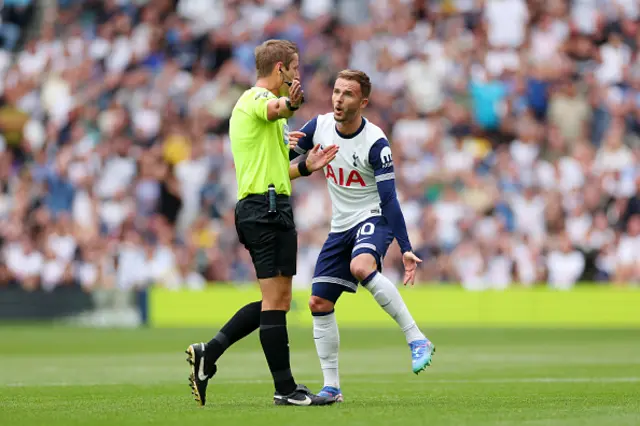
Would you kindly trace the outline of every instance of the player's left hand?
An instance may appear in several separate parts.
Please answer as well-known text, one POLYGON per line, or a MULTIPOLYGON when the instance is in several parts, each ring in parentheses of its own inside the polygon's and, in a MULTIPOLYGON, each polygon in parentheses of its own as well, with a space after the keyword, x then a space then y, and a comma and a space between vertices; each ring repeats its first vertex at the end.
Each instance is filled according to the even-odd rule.
POLYGON ((423 261, 412 252, 408 251, 403 254, 403 262, 405 270, 404 279, 404 284, 405 286, 410 283, 412 285, 414 284, 417 266, 417 265, 423 261))
POLYGON ((320 145, 316 145, 309 153, 306 161, 308 170, 312 172, 316 171, 323 168, 328 164, 336 157, 339 147, 336 145, 332 145, 326 148, 327 149, 320 150, 320 145))

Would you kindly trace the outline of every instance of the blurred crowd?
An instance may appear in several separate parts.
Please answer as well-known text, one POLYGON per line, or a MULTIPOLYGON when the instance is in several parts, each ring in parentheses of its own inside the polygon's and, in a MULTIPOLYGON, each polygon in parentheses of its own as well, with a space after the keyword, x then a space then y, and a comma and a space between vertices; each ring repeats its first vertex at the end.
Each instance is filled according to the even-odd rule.
MULTIPOLYGON (((546 283, 556 288, 571 288, 578 280, 629 284, 640 280, 640 201, 638 197, 640 146, 640 5, 634 0, 59 0, 31 36, 26 29, 33 21, 31 0, 4 0, 0 30, 0 234, 1 242, 0 283, 47 290, 66 285, 135 288, 157 282, 170 288, 203 288, 208 281, 252 282, 255 278, 248 252, 238 244, 234 226, 235 176, 227 135, 229 115, 238 96, 254 82, 253 49, 267 38, 286 38, 299 44, 306 103, 289 125, 297 129, 314 115, 329 112, 332 81, 340 69, 357 68, 371 75, 374 92, 365 117, 382 127, 392 143, 399 194, 414 248, 423 259, 417 279, 422 282, 460 282, 468 290, 546 283)), ((331 207, 322 173, 293 182, 300 251, 296 286, 310 286, 314 264, 329 229, 331 207)), ((385 274, 397 281, 402 277, 401 255, 394 242, 385 262, 385 274)))

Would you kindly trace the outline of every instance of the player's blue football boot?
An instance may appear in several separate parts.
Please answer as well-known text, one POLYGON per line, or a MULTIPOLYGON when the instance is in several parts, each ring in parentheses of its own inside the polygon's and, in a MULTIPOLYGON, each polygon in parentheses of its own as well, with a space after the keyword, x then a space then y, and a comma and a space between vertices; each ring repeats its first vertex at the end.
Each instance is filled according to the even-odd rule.
POLYGON ((319 391, 318 396, 328 397, 332 397, 334 398, 336 402, 343 402, 344 400, 343 396, 339 388, 337 388, 330 386, 324 386, 320 392, 319 391))
POLYGON ((427 339, 423 340, 418 340, 408 343, 412 353, 412 369, 415 374, 418 374, 424 370, 431 365, 433 355, 436 350, 435 346, 432 342, 427 339))

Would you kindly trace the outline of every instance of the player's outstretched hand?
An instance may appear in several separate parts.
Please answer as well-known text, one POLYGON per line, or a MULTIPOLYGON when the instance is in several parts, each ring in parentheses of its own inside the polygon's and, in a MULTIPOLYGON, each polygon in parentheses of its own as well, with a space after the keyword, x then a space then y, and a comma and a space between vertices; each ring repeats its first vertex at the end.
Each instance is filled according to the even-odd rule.
POLYGON ((320 145, 316 145, 309 153, 307 159, 307 168, 312 172, 321 169, 331 162, 336 156, 339 148, 337 145, 332 145, 324 149, 320 150, 320 145))
POLYGON ((290 149, 294 149, 298 144, 301 138, 305 136, 306 136, 306 134, 300 131, 293 131, 288 133, 289 147, 290 149))
POLYGON ((408 251, 403 254, 403 262, 405 270, 404 279, 404 284, 405 286, 410 283, 412 285, 414 284, 417 266, 417 265, 423 261, 412 252, 408 251))

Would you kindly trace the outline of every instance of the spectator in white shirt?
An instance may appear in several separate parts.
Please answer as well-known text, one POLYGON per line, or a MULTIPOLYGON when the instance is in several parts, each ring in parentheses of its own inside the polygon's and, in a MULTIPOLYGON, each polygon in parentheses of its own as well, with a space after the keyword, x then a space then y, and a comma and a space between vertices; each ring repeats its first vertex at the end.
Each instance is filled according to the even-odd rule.
POLYGON ((627 232, 621 236, 619 241, 616 259, 615 280, 616 283, 627 283, 640 277, 640 215, 634 215, 629 220, 627 224, 627 232))
POLYGON ((226 18, 225 7, 225 2, 222 0, 179 0, 177 3, 177 11, 180 16, 189 20, 191 29, 194 34, 201 35, 208 31, 222 26, 226 18))
POLYGON ((404 78, 407 88, 412 100, 421 113, 428 113, 436 111, 441 108, 444 101, 444 96, 445 82, 450 63, 449 59, 443 53, 439 55, 434 48, 429 49, 426 45, 415 59, 410 60, 405 67, 404 72, 404 78))
POLYGON ((538 279, 538 274, 540 267, 539 263, 540 251, 539 246, 529 239, 526 234, 522 236, 521 241, 517 243, 513 249, 513 258, 515 265, 516 280, 522 285, 528 287, 534 285, 538 279))
POLYGON ((29 291, 33 291, 38 288, 40 281, 40 275, 42 271, 44 260, 42 254, 36 250, 35 246, 30 236, 24 236, 20 243, 9 246, 5 252, 6 263, 9 271, 14 278, 22 284, 23 288, 29 291))
POLYGON ((142 248, 140 235, 134 231, 128 231, 125 236, 125 240, 120 244, 116 267, 117 275, 117 287, 122 290, 132 290, 142 288, 147 282, 147 273, 144 268, 145 262, 145 254, 142 248))
POLYGON ((524 0, 487 0, 485 8, 484 16, 487 28, 487 35, 490 46, 494 48, 501 48, 505 47, 514 48, 520 47, 525 40, 527 25, 529 18, 529 13, 527 5, 524 0))
POLYGON ((196 257, 186 248, 180 248, 176 254, 176 262, 171 270, 167 271, 162 282, 165 287, 174 290, 185 288, 191 290, 202 290, 206 286, 206 282, 204 278, 196 269, 196 257))
POLYGON ((449 249, 453 248, 460 240, 461 234, 459 227, 459 223, 464 217, 467 209, 461 202, 458 194, 453 186, 446 186, 442 199, 435 203, 433 210, 437 219, 437 229, 436 231, 440 244, 449 249))
POLYGON ((46 291, 52 291, 59 286, 71 283, 70 268, 69 264, 64 261, 56 255, 55 251, 50 247, 45 250, 45 259, 42 267, 41 276, 41 288, 46 291))
POLYGON ((48 56, 46 52, 42 50, 39 50, 35 40, 32 40, 27 43, 26 49, 22 51, 18 57, 18 64, 20 72, 26 77, 35 78, 40 76, 45 69, 48 63, 48 56))
POLYGON ((57 224, 54 225, 53 232, 47 237, 47 249, 51 250, 61 262, 65 265, 69 264, 73 259, 76 253, 77 243, 71 229, 72 225, 69 215, 63 214, 57 218, 57 224))
POLYGON ((576 29, 582 33, 591 35, 595 33, 599 26, 602 20, 602 14, 598 8, 607 4, 608 0, 575 0, 572 2, 571 11, 572 23, 576 28, 576 29))
POLYGON ((524 196, 516 195, 511 202, 511 207, 514 213, 516 225, 516 229, 520 232, 529 236, 538 241, 544 236, 546 231, 545 220, 545 203, 544 199, 539 193, 535 187, 530 186, 524 189, 524 196))
POLYGON ((561 290, 568 290, 572 288, 582 275, 585 267, 585 259, 583 254, 573 248, 570 238, 566 235, 562 235, 560 243, 560 249, 552 251, 548 256, 547 260, 548 278, 548 282, 551 287, 561 290))
POLYGON ((101 278, 100 274, 101 270, 100 266, 100 254, 98 248, 87 246, 82 252, 83 259, 75 265, 75 278, 83 290, 90 291, 99 287, 101 278))
POLYGON ((478 245, 470 241, 464 241, 455 249, 451 257, 453 263, 453 267, 456 277, 466 290, 482 290, 486 289, 485 274, 486 269, 485 260, 478 245))
POLYGON ((475 162, 473 154, 467 148, 465 144, 465 138, 461 136, 454 138, 454 146, 449 149, 444 153, 443 164, 444 169, 450 174, 450 178, 454 178, 472 172, 475 162))
POLYGON ((625 145, 623 140, 625 129, 625 123, 619 120, 616 120, 612 122, 603 145, 598 151, 596 155, 594 167, 597 172, 602 173, 619 171, 633 164, 635 160, 631 149, 625 145))
POLYGON ((531 45, 530 58, 534 61, 544 63, 557 59, 558 51, 566 35, 556 30, 553 18, 549 15, 544 15, 540 20, 539 24, 533 29, 531 37, 531 45))
POLYGON ((504 290, 512 284, 513 280, 513 262, 511 244, 508 236, 501 236, 491 241, 488 250, 488 255, 486 261, 485 281, 487 288, 499 290, 504 290))
POLYGON ((97 183, 96 190, 97 196, 101 198, 109 198, 120 192, 124 191, 132 182, 136 172, 136 162, 134 157, 130 153, 131 141, 125 137, 121 137, 111 143, 110 149, 112 154, 107 159, 102 169, 101 177, 97 183))
POLYGON ((200 198, 201 191, 209 175, 211 168, 211 163, 210 159, 206 154, 204 142, 200 141, 194 141, 191 145, 191 152, 188 159, 177 164, 175 168, 175 174, 180 184, 183 206, 180 215, 178 225, 180 232, 186 231, 196 218, 200 210, 201 205, 200 198))
POLYGON ((540 144, 538 138, 540 134, 539 127, 530 121, 524 121, 517 129, 519 137, 510 144, 510 153, 512 158, 520 169, 530 170, 540 155, 540 144))
POLYGON ((631 48, 623 43, 622 35, 617 32, 612 32, 609 36, 608 42, 600 47, 600 55, 602 59, 602 63, 596 72, 596 76, 599 82, 604 85, 610 85, 622 83, 625 68, 629 65, 632 54, 631 48))
POLYGON ((567 234, 571 241, 575 246, 583 248, 587 246, 587 237, 592 225, 592 216, 587 212, 583 203, 579 202, 575 208, 571 210, 570 214, 567 218, 565 223, 567 234))
POLYGON ((606 246, 614 243, 616 235, 613 229, 609 225, 607 217, 604 212, 597 212, 594 216, 593 221, 593 225, 586 236, 586 249, 592 251, 598 251, 602 249, 606 246))

